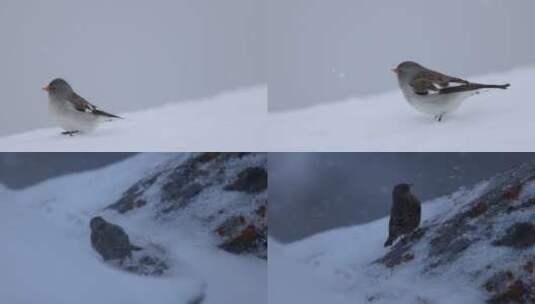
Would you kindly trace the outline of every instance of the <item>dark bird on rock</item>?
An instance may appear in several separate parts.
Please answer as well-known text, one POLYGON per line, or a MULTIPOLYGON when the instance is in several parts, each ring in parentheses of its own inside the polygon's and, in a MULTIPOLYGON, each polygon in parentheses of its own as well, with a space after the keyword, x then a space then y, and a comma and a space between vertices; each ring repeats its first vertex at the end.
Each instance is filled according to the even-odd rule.
POLYGON ((421 217, 421 204, 418 198, 411 193, 409 184, 403 183, 395 186, 393 190, 393 203, 391 208, 389 224, 389 235, 387 240, 384 245, 386 247, 391 245, 397 238, 414 230, 419 226, 421 217))
POLYGON ((126 257, 132 258, 132 251, 142 250, 142 248, 131 244, 128 236, 124 230, 120 226, 107 222, 102 217, 98 216, 91 219, 90 223, 91 233, 91 243, 93 248, 103 257, 104 261, 111 260, 118 260, 122 263, 126 257))

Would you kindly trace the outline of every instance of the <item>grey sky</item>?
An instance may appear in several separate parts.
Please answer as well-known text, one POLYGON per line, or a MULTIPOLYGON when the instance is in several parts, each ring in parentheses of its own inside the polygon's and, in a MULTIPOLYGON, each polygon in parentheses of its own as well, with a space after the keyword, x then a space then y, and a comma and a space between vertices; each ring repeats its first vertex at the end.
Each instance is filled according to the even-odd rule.
POLYGON ((297 108, 395 89, 396 81, 389 69, 405 60, 414 60, 430 67, 452 74, 462 76, 481 74, 535 64, 535 39, 532 39, 535 26, 535 1, 523 0, 516 1, 502 0, 451 0, 447 1, 411 0, 402 1, 382 0, 290 0, 271 0, 268 6, 269 110, 280 110, 297 108))
POLYGON ((160 104, 209 96, 222 91, 266 82, 265 51, 266 14, 263 0, 258 1, 242 0, 161 0, 151 1, 133 0, 106 1, 102 0, 82 1, 60 0, 2 0, 0 4, 0 36, 2 40, 0 51, 0 99, 2 106, 0 113, 0 135, 33 129, 53 124, 47 113, 47 96, 40 88, 54 77, 64 77, 84 98, 112 112, 120 112, 153 107, 160 104))
POLYGON ((269 191, 270 203, 269 216, 270 234, 283 241, 293 241, 324 230, 342 226, 364 223, 387 215, 391 204, 391 192, 394 185, 403 182, 415 183, 413 190, 423 201, 450 193, 462 186, 470 186, 477 182, 522 162, 535 160, 535 153, 269 153, 269 191))

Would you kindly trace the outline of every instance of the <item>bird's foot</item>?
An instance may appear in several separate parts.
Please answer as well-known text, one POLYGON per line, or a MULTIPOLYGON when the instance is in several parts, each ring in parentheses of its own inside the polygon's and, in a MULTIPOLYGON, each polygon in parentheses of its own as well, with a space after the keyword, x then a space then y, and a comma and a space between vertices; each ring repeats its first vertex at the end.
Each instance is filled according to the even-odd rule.
POLYGON ((437 120, 439 122, 441 122, 443 118, 443 115, 445 114, 439 114, 441 115, 437 115, 434 117, 436 121, 437 120))
POLYGON ((79 131, 78 130, 74 130, 72 131, 65 131, 60 134, 64 135, 75 136, 73 135, 79 133, 79 131))

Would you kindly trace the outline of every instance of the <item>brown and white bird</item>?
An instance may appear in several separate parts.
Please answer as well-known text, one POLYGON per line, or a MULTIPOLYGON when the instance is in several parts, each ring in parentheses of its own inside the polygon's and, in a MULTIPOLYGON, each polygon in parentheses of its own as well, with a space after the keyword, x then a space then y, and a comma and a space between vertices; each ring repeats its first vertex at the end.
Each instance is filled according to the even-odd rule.
POLYGON ((92 132, 100 122, 121 117, 114 115, 98 109, 97 107, 78 95, 66 81, 60 78, 56 78, 42 89, 47 91, 49 96, 49 112, 54 116, 58 123, 65 131, 61 134, 70 135, 81 132, 92 132))
POLYGON ((421 217, 421 204, 418 198, 411 193, 409 184, 403 183, 397 185, 394 187, 392 197, 393 201, 390 214, 389 227, 389 235, 387 240, 384 245, 386 247, 391 245, 397 238, 414 230, 419 226, 421 217))
POLYGON ((417 110, 425 114, 433 115, 438 121, 442 121, 443 116, 459 108, 461 104, 465 99, 478 93, 483 89, 507 89, 511 84, 498 85, 473 83, 463 79, 446 75, 426 68, 416 62, 406 61, 401 63, 395 68, 391 70, 397 74, 399 86, 408 103, 417 110))
POLYGON ((132 256, 132 251, 138 251, 144 249, 142 248, 131 244, 128 236, 124 230, 120 226, 107 222, 102 217, 98 216, 91 219, 90 223, 91 237, 90 237, 92 246, 102 257, 104 261, 111 260, 118 260, 122 263, 126 257, 131 258, 132 256))

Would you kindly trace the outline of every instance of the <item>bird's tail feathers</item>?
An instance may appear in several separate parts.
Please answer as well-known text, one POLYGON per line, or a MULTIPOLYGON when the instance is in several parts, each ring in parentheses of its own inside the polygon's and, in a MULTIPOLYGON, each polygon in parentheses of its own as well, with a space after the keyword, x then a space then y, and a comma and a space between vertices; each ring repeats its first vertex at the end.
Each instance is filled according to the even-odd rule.
POLYGON ((471 83, 471 85, 478 87, 482 89, 489 88, 503 89, 507 89, 510 85, 510 84, 497 85, 489 84, 485 84, 471 83))
POLYGON ((96 109, 92 111, 93 114, 106 117, 108 118, 112 118, 123 119, 122 117, 112 114, 106 112, 101 110, 96 109))
POLYGON ((394 240, 393 238, 389 236, 389 237, 385 243, 384 246, 385 247, 391 246, 394 240))
POLYGON ((509 84, 498 85, 490 84, 469 83, 467 84, 463 84, 463 85, 447 87, 442 89, 440 89, 439 93, 441 94, 456 93, 458 92, 473 91, 481 89, 506 89, 511 85, 509 84))

